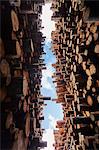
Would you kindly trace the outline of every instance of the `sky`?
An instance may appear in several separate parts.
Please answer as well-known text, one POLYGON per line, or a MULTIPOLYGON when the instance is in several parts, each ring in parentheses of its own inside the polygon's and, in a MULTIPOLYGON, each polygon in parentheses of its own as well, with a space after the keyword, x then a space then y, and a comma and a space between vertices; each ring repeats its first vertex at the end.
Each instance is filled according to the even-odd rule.
MULTIPOLYGON (((41 94, 45 96, 50 96, 52 98, 57 98, 56 89, 55 91, 55 86, 52 81, 52 76, 55 71, 53 67, 52 68, 52 64, 56 62, 56 59, 51 50, 51 33, 54 29, 55 31, 55 24, 52 20, 51 22, 52 11, 50 9, 51 4, 50 3, 43 5, 42 17, 41 15, 42 21, 42 26, 44 26, 44 29, 42 31, 44 36, 46 36, 45 44, 44 46, 44 50, 46 53, 47 54, 42 57, 44 58, 47 69, 42 71, 42 83, 41 94)), ((56 129, 56 122, 57 120, 61 120, 63 116, 61 105, 51 101, 46 101, 47 105, 44 109, 44 118, 45 118, 43 122, 42 123, 42 127, 46 129, 43 135, 43 140, 46 141, 47 141, 47 148, 44 148, 44 150, 54 150, 53 143, 54 145, 54 140, 53 129, 56 129)))

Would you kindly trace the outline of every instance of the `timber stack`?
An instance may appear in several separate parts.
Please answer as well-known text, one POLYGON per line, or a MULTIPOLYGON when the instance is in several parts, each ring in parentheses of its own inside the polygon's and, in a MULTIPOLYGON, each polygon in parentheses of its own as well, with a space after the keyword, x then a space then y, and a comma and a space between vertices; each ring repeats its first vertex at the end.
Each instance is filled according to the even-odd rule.
POLYGON ((37 150, 43 148, 47 146, 47 142, 42 141, 42 137, 44 130, 41 126, 41 123, 44 118, 43 113, 43 109, 45 106, 44 100, 50 100, 50 98, 45 97, 41 95, 40 89, 41 87, 42 69, 46 69, 42 55, 44 55, 43 47, 45 39, 40 30, 42 29, 42 21, 40 17, 42 13, 42 6, 45 4, 43 0, 19 0, 15 1, 7 0, 5 1, 1 1, 0 5, 1 9, 1 23, 0 52, 0 70, 1 84, 0 88, 1 118, 1 150, 7 149, 6 150, 10 149, 15 150, 27 150, 25 149, 32 150, 30 149, 37 150))
POLYGON ((52 51, 56 58, 56 63, 52 65, 56 71, 53 75, 53 81, 56 86, 57 95, 57 99, 55 99, 56 103, 61 103, 63 110, 64 115, 63 120, 57 121, 57 128, 58 129, 54 130, 55 144, 54 143, 55 150, 92 150, 99 149, 99 90, 99 14, 98 10, 99 2, 97 1, 90 1, 84 0, 86 1, 78 0, 53 0, 51 8, 53 12, 52 20, 55 21, 55 31, 52 31, 52 51))

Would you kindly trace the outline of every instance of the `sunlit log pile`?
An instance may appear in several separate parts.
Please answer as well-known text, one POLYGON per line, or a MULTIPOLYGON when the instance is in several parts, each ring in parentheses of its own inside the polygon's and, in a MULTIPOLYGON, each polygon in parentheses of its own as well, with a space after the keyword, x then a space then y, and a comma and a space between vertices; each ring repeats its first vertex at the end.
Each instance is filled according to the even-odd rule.
MULTIPOLYGON (((57 130, 54 131, 55 142, 54 146, 56 150, 95 150, 99 149, 99 94, 99 36, 99 21, 94 19, 88 19, 91 12, 91 8, 86 6, 86 2, 82 1, 72 0, 53 0, 51 8, 53 12, 52 20, 55 21, 55 27, 56 27, 55 31, 52 31, 52 51, 56 58, 56 64, 52 64, 56 71, 53 75, 53 81, 56 86, 57 95, 57 99, 55 99, 56 103, 61 103, 63 109, 64 119, 57 122, 57 130)), ((93 4, 94 6, 94 1, 93 4)))
POLYGON ((0 6, 1 10, 1 26, 0 49, 0 75, 1 81, 0 92, 1 114, 1 149, 4 150, 27 150, 25 149, 32 150, 36 150, 47 146, 47 143, 42 141, 43 130, 45 130, 41 128, 41 123, 44 118, 43 113, 43 109, 45 105, 43 100, 50 100, 50 98, 44 97, 41 94, 40 89, 41 87, 42 69, 45 69, 45 65, 43 62, 42 55, 45 54, 43 50, 43 46, 45 38, 40 31, 42 28, 42 20, 39 18, 42 13, 42 5, 45 5, 43 0, 24 0, 13 2, 15 1, 5 1, 1 2, 0 6))

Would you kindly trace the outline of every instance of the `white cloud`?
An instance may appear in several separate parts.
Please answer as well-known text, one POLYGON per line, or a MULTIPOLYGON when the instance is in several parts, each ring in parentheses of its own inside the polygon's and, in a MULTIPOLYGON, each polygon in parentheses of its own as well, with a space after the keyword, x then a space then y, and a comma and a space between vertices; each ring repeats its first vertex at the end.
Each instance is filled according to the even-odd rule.
POLYGON ((59 120, 55 118, 51 115, 50 114, 48 118, 49 120, 49 128, 56 129, 56 121, 59 120))
POLYGON ((48 79, 43 76, 42 79, 42 88, 43 88, 47 89, 52 90, 52 87, 48 80, 48 79))
POLYGON ((51 33, 54 29, 55 31, 55 25, 54 21, 51 21, 51 17, 53 13, 51 9, 50 11, 51 3, 47 3, 49 4, 45 4, 43 7, 41 19, 42 19, 42 26, 44 26, 44 29, 42 31, 44 35, 44 37, 45 35, 47 39, 50 39, 51 37, 51 33))
MULTIPOLYGON (((53 13, 51 9, 50 10, 51 4, 52 3, 48 3, 44 5, 42 11, 41 20, 42 18, 42 26, 44 26, 44 29, 42 29, 42 33, 43 33, 45 37, 46 35, 46 42, 50 42, 51 40, 51 34, 52 30, 55 30, 55 22, 53 21, 51 21, 51 17, 53 13)), ((52 83, 50 83, 48 79, 52 77, 53 71, 51 64, 47 64, 47 69, 42 71, 42 88, 48 89, 52 90, 53 88, 52 87, 52 83)))
POLYGON ((42 80, 41 85, 42 83, 42 88, 49 89, 51 90, 52 88, 53 90, 52 85, 49 81, 49 80, 47 79, 52 78, 53 73, 53 69, 50 63, 49 64, 48 63, 46 67, 48 68, 46 70, 42 70, 42 80))
MULTIPOLYGON (((55 22, 51 21, 51 17, 53 12, 50 9, 51 3, 49 4, 50 3, 44 5, 46 6, 43 6, 42 17, 41 15, 42 22, 42 26, 44 26, 44 30, 43 28, 42 32, 44 35, 45 37, 46 35, 46 45, 48 41, 49 43, 51 39, 51 33, 54 29, 55 31, 55 22)), ((51 115, 49 113, 49 118, 48 116, 49 122, 48 120, 49 125, 49 129, 46 129, 45 133, 43 135, 43 139, 41 140, 47 141, 47 147, 43 149, 46 150, 54 150, 53 143, 54 145, 54 138, 53 129, 56 129, 56 118, 55 118, 51 115)), ((53 63, 49 63, 49 65, 48 63, 46 67, 48 68, 46 70, 42 70, 42 88, 50 90, 54 90, 53 89, 52 83, 49 82, 49 77, 51 80, 54 71, 53 70, 52 66, 50 65, 53 63)))
POLYGON ((43 135, 43 136, 42 140, 47 141, 47 147, 43 149, 46 150, 54 150, 53 144, 55 143, 53 131, 55 129, 56 131, 56 121, 60 119, 57 118, 57 119, 50 114, 49 115, 48 117, 49 121, 49 129, 46 129, 43 135))
POLYGON ((53 129, 46 129, 45 133, 43 135, 43 140, 46 141, 47 141, 47 147, 43 149, 46 150, 54 150, 53 143, 54 145, 54 140, 53 129))

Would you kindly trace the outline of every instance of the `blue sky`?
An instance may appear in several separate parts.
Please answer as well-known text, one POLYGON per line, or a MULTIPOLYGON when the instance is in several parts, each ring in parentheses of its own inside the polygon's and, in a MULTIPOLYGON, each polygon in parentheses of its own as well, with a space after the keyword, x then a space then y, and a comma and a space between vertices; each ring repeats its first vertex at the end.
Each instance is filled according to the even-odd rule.
MULTIPOLYGON (((47 54, 42 57, 45 59, 45 62, 47 69, 42 71, 42 83, 41 94, 45 96, 50 96, 52 98, 57 98, 56 89, 55 91, 55 86, 52 81, 52 76, 55 71, 53 67, 52 68, 52 64, 56 62, 56 59, 51 50, 51 33, 54 29, 55 31, 55 22, 51 21, 51 17, 53 12, 50 9, 51 4, 49 3, 50 4, 45 4, 45 6, 43 6, 43 10, 41 18, 42 20, 42 26, 44 26, 44 29, 42 31, 44 36, 46 36, 45 44, 44 49, 44 50, 46 53, 47 54)), ((54 141, 53 129, 56 129, 56 122, 57 120, 61 120, 63 117, 62 109, 60 104, 56 104, 55 102, 51 101, 46 101, 47 105, 44 109, 44 118, 45 118, 43 122, 42 123, 42 128, 44 128, 46 129, 43 135, 43 139, 45 142, 46 140, 48 145, 46 149, 45 147, 44 150, 54 150, 54 149, 53 145, 54 141)))
MULTIPOLYGON (((50 96, 52 98, 57 98, 55 87, 54 83, 53 85, 53 80, 51 76, 49 75, 53 75, 51 73, 55 72, 54 67, 53 69, 52 64, 56 62, 56 59, 51 50, 51 41, 49 40, 50 41, 45 41, 44 51, 46 52, 46 56, 45 54, 44 58, 47 68, 50 69, 46 72, 48 73, 45 78, 46 78, 47 78, 47 82, 49 83, 46 83, 51 85, 51 88, 46 86, 46 84, 44 82, 45 79, 43 80, 43 84, 45 84, 41 90, 42 94, 45 96, 50 96)), ((44 128, 49 128, 49 126, 51 119, 50 121, 49 116, 52 116, 57 120, 62 118, 62 112, 61 105, 51 101, 46 101, 47 105, 44 110, 45 121, 44 119, 42 126, 43 124, 44 128)), ((46 71, 46 69, 44 72, 44 76, 46 71)))

